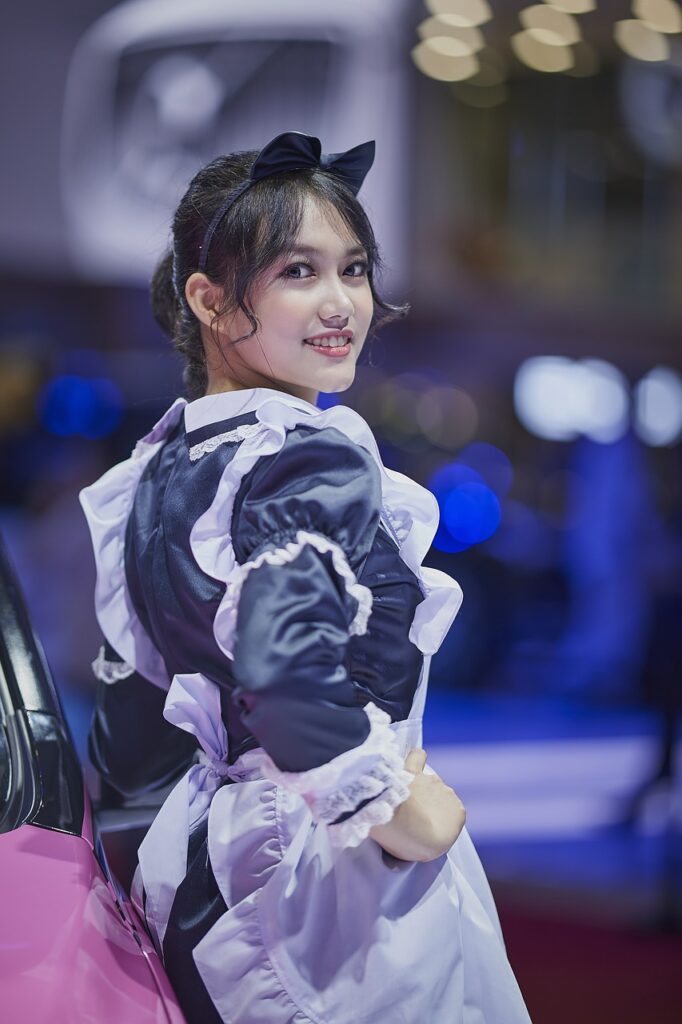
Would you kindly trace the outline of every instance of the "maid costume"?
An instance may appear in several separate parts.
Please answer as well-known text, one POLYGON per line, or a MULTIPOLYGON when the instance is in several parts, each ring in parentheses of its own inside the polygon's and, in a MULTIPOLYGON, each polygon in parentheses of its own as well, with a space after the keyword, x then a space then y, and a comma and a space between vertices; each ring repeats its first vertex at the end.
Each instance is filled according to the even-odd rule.
POLYGON ((104 777, 126 794, 167 784, 183 771, 141 845, 133 890, 190 1024, 529 1024, 528 1012, 509 963, 491 890, 465 825, 449 852, 427 863, 393 859, 368 834, 373 824, 389 821, 413 777, 403 766, 407 751, 422 744, 422 719, 431 657, 439 648, 461 604, 461 589, 446 573, 421 565, 438 526, 438 504, 428 489, 383 465, 371 430, 360 414, 340 405, 323 411, 301 399, 265 387, 178 400, 125 460, 80 493, 97 561, 96 610, 106 642, 94 664, 99 689, 90 740, 91 758, 104 777))

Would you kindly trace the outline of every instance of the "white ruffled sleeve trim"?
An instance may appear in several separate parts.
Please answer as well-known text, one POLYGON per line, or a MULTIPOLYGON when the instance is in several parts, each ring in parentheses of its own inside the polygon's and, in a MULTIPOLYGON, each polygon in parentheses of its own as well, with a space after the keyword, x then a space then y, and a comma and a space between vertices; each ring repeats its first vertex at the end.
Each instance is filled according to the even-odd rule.
POLYGON ((260 767, 264 777, 302 796, 310 809, 314 821, 327 826, 332 845, 336 847, 356 847, 367 837, 372 826, 390 821, 397 806, 408 798, 414 774, 405 768, 396 733, 391 727, 390 716, 370 701, 364 708, 370 722, 370 732, 362 744, 339 755, 327 763, 300 773, 281 771, 266 754, 260 767), (341 815, 352 811, 367 798, 370 802, 338 824, 333 824, 341 815))
POLYGON ((357 603, 357 611, 349 627, 350 635, 366 633, 372 606, 372 591, 358 582, 342 548, 335 542, 323 534, 314 533, 300 529, 296 533, 293 539, 283 546, 262 551, 256 558, 238 565, 233 574, 228 600, 235 610, 239 603, 242 588, 248 574, 265 563, 280 565, 292 562, 300 553, 305 545, 310 545, 322 554, 331 552, 334 569, 339 577, 343 580, 346 590, 357 603))

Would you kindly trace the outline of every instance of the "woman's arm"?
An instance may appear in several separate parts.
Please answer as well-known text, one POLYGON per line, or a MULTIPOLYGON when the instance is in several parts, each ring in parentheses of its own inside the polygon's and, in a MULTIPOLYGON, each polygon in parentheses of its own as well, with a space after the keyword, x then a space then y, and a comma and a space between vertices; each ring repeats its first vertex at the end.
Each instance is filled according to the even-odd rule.
POLYGON ((220 644, 233 655, 234 698, 243 721, 269 755, 262 771, 273 781, 302 795, 315 821, 329 827, 330 839, 339 845, 358 845, 375 823, 388 821, 397 805, 407 799, 412 775, 406 770, 389 714, 367 698, 351 679, 348 657, 349 636, 366 632, 371 615, 372 593, 357 580, 375 537, 382 503, 379 469, 369 453, 335 429, 302 427, 290 431, 278 453, 262 457, 245 478, 234 505, 232 535, 239 565, 229 592, 236 608, 234 637, 220 637, 220 611, 214 626, 220 644))

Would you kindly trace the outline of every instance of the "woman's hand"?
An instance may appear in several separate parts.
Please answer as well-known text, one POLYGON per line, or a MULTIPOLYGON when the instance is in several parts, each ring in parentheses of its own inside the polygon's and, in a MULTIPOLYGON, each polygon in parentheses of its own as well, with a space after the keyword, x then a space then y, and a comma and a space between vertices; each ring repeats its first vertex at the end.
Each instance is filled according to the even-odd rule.
POLYGON ((373 826, 369 834, 384 850, 398 859, 425 862, 441 856, 453 845, 461 831, 466 819, 466 809, 453 789, 445 784, 435 772, 424 773, 427 756, 426 751, 420 748, 412 748, 405 759, 405 768, 414 773, 415 779, 410 785, 410 797, 397 807, 393 818, 386 824, 373 826))

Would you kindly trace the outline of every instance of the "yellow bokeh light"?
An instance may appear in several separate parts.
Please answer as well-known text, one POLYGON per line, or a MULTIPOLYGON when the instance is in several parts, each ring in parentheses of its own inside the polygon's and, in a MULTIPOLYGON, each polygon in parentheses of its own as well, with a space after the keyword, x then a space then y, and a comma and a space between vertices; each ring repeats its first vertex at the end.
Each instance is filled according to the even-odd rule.
POLYGON ((447 450, 457 450, 473 438, 478 428, 479 419, 477 407, 470 395, 457 387, 431 387, 416 399, 415 416, 420 428, 429 441, 447 450))
POLYGON ((454 36, 444 36, 429 36, 425 41, 436 53, 441 54, 447 57, 463 57, 471 55, 473 51, 469 42, 454 36))
POLYGON ((566 47, 567 43, 560 35, 550 29, 542 28, 532 28, 527 30, 528 35, 534 40, 546 46, 551 46, 566 47))
POLYGON ((574 58, 570 48, 564 44, 560 38, 547 30, 528 29, 514 35, 511 40, 512 47, 517 57, 525 64, 532 69, 549 73, 565 72, 574 66, 574 58))
POLYGON ((650 27, 660 32, 673 34, 682 31, 682 12, 678 4, 671 0, 633 0, 632 8, 635 17, 646 23, 650 27))
POLYGON ((580 14, 590 12, 596 8, 596 0, 544 0, 548 5, 561 11, 573 14, 580 14))
POLYGON ((412 49, 411 54, 413 60, 418 69, 427 76, 440 81, 461 81, 473 76, 479 71, 479 63, 475 55, 467 52, 461 55, 452 52, 458 41, 443 36, 421 41, 412 49))
POLYGON ((453 25, 446 20, 444 15, 427 19, 418 26, 418 33, 421 39, 435 39, 447 37, 454 38, 466 46, 466 50, 462 51, 461 55, 468 53, 475 53, 482 49, 485 44, 483 36, 480 30, 474 27, 461 27, 453 25))
POLYGON ((614 36, 621 49, 630 56, 643 61, 663 61, 668 59, 670 54, 670 47, 667 38, 639 20, 627 19, 616 22, 614 29, 614 36))
POLYGON ((572 15, 546 4, 537 4, 520 11, 519 18, 524 28, 551 32, 560 38, 562 44, 569 45, 577 43, 581 38, 581 32, 579 24, 572 15))
POLYGON ((487 0, 426 0, 426 5, 433 15, 445 14, 457 19, 456 23, 463 27, 480 25, 489 21, 492 17, 492 12, 487 0))

